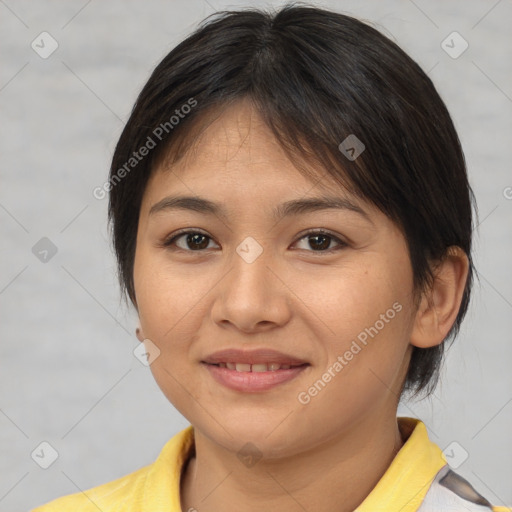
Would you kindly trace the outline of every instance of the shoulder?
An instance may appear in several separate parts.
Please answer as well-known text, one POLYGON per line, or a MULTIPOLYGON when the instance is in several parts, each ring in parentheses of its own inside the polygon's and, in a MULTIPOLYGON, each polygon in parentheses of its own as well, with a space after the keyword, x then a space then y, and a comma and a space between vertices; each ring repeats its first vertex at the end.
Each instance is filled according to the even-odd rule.
POLYGON ((164 510, 180 510, 180 479, 182 468, 194 449, 194 432, 191 425, 178 433, 167 442, 154 462, 114 481, 80 492, 64 496, 32 510, 31 512, 134 512, 164 510))
POLYGON ((132 473, 115 480, 87 490, 73 494, 67 495, 54 500, 44 505, 32 510, 32 512, 98 512, 99 509, 103 512, 112 512, 120 510, 120 505, 125 504, 130 506, 122 509, 128 511, 140 509, 140 503, 143 497, 145 484, 151 465, 142 468, 132 473))
POLYGON ((447 464, 439 471, 431 485, 418 511, 419 512, 436 512, 440 511, 453 512, 457 512, 463 510, 470 512, 511 512, 512 510, 506 507, 493 507, 489 501, 475 490, 473 486, 461 476, 453 471, 447 464))
POLYGON ((430 439, 425 425, 418 419, 399 416, 398 421, 404 444, 375 488, 359 508, 360 512, 373 512, 377 510, 400 510, 407 512, 512 512, 509 508, 496 506, 483 496, 466 480, 451 468, 445 455, 439 446, 430 439))

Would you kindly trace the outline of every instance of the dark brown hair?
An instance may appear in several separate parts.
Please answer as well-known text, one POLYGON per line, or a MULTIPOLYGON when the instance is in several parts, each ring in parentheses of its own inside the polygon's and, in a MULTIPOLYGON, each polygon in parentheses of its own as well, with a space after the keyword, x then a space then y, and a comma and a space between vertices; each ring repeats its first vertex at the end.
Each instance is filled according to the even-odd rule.
POLYGON ((468 256, 470 268, 458 316, 443 344, 425 349, 414 347, 404 390, 431 393, 437 381, 445 343, 457 334, 468 306, 473 276, 471 250, 473 193, 468 182, 464 157, 456 131, 445 105, 428 76, 404 51, 374 28, 352 17, 306 5, 289 4, 275 12, 252 9, 219 12, 206 19, 197 30, 172 50, 156 67, 139 95, 113 155, 109 184, 110 193, 109 212, 121 286, 135 303, 133 269, 140 204, 148 179, 157 162, 170 151, 176 141, 192 139, 188 130, 210 112, 242 99, 250 99, 290 158, 300 167, 300 160, 316 162, 343 186, 376 206, 400 227, 407 242, 417 291, 425 290, 431 283, 433 264, 446 256, 449 246, 460 246, 468 256), (366 146, 358 158, 350 159, 338 146, 352 134, 366 146), (134 153, 144 146, 151 147, 146 156, 127 166, 134 153))

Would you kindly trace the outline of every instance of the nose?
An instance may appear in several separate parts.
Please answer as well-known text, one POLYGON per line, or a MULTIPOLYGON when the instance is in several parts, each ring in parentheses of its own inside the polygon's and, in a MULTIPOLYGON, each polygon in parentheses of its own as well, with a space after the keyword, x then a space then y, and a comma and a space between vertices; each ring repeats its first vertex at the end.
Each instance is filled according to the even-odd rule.
POLYGON ((276 327, 285 325, 290 320, 290 291, 282 277, 278 275, 278 267, 273 260, 270 250, 264 250, 254 260, 254 252, 251 258, 242 251, 234 253, 230 259, 230 269, 215 289, 216 295, 212 308, 212 318, 218 324, 224 327, 230 325, 245 333, 250 333, 269 330, 276 327))

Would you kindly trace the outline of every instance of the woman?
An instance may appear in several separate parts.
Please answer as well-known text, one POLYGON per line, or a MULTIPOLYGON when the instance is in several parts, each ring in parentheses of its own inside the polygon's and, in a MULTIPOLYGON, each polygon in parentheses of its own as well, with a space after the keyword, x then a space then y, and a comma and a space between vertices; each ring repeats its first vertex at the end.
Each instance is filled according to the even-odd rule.
POLYGON ((110 192, 109 211, 121 282, 141 320, 137 335, 156 381, 168 399, 192 424, 171 439, 154 463, 116 481, 50 502, 35 511, 250 511, 259 509, 358 512, 395 511, 498 510, 450 468, 440 448, 429 440, 424 423, 413 418, 397 418, 397 406, 402 393, 427 394, 434 390, 445 344, 455 337, 468 307, 473 273, 471 252, 472 200, 462 150, 448 111, 425 72, 395 44, 359 20, 322 9, 289 5, 272 14, 256 10, 218 13, 163 58, 144 87, 116 147, 105 192, 110 192))

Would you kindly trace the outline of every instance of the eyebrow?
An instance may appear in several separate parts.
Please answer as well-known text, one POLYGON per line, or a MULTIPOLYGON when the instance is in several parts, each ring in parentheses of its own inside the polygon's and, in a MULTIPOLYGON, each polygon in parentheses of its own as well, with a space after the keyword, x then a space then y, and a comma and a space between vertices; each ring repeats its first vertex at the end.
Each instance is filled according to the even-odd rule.
MULTIPOLYGON (((331 209, 352 211, 360 215, 373 224, 367 212, 357 205, 345 198, 333 196, 322 196, 302 199, 291 200, 280 204, 273 211, 274 220, 279 220, 288 216, 298 215, 318 211, 331 209)), ((149 215, 153 215, 160 212, 178 209, 192 211, 204 214, 216 215, 225 219, 228 217, 227 213, 223 205, 198 196, 186 196, 179 195, 166 197, 154 204, 149 211, 149 215)))

